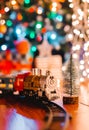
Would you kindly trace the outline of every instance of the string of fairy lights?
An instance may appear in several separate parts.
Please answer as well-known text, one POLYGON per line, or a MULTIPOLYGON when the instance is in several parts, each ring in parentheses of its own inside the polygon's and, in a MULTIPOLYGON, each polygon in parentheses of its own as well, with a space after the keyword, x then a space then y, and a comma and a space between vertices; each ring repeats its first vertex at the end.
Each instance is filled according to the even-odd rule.
POLYGON ((72 19, 72 28, 70 30, 67 38, 72 42, 72 47, 73 57, 80 62, 79 68, 81 72, 80 81, 82 82, 86 80, 84 79, 89 79, 89 0, 68 0, 69 2, 69 7, 73 10, 72 19))

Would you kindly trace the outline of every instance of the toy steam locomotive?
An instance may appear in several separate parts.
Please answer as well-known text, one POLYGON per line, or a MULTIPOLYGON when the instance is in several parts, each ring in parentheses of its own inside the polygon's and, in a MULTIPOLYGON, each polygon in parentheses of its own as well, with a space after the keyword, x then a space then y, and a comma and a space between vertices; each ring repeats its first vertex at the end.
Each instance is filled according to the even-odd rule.
POLYGON ((42 98, 43 97, 50 99, 55 98, 53 97, 58 97, 58 94, 56 88, 56 81, 54 77, 55 76, 50 75, 50 73, 51 72, 47 71, 46 75, 41 75, 41 70, 37 68, 35 68, 30 72, 18 74, 15 76, 0 76, 0 93, 2 94, 6 92, 9 94, 9 92, 11 92, 15 95, 17 95, 17 94, 21 96, 24 95, 22 96, 38 97, 42 98))

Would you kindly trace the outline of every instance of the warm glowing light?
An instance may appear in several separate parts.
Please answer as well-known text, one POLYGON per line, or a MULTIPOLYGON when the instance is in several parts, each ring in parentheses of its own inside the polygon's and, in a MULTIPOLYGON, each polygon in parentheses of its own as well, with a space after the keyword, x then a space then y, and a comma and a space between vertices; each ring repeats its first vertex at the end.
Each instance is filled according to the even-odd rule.
POLYGON ((52 11, 55 12, 56 12, 56 8, 54 7, 52 7, 52 11))
POLYGON ((5 24, 1 24, 0 27, 0 33, 4 33, 2 34, 6 33, 7 29, 7 28, 5 24))
POLYGON ((57 3, 55 2, 53 2, 52 5, 53 7, 57 7, 57 3))
POLYGON ((17 3, 15 2, 17 1, 13 0, 11 2, 12 5, 15 5, 17 3))
POLYGON ((87 76, 87 75, 86 71, 83 71, 83 76, 87 76))
POLYGON ((77 10, 79 15, 82 16, 84 15, 83 11, 80 9, 77 10))
POLYGON ((84 82, 84 78, 82 76, 80 79, 80 82, 84 82))
POLYGON ((87 77, 89 78, 89 73, 87 77))
POLYGON ((5 24, 5 20, 3 19, 1 20, 0 21, 0 25, 4 25, 5 24))
POLYGON ((68 0, 68 2, 72 2, 72 0, 68 0))
POLYGON ((74 60, 75 59, 79 58, 78 57, 78 56, 75 52, 73 55, 74 60))
POLYGON ((89 0, 85 0, 88 2, 89 4, 89 0))
POLYGON ((66 67, 64 65, 62 68, 62 71, 65 71, 66 69, 66 67))
POLYGON ((84 69, 84 65, 80 65, 79 69, 80 67, 80 70, 82 70, 84 69))
POLYGON ((80 37, 81 38, 85 37, 84 36, 81 32, 80 37))
POLYGON ((73 46, 72 49, 74 52, 76 50, 76 46, 73 46))
POLYGON ((0 17, 1 19, 2 15, 0 12, 0 17))
POLYGON ((76 50, 80 50, 80 45, 78 43, 76 46, 76 50))
POLYGON ((72 3, 68 5, 70 6, 68 7, 73 8, 73 4, 72 3))
POLYGON ((83 16, 79 16, 78 18, 81 22, 83 20, 83 16))
POLYGON ((43 8, 42 7, 38 7, 37 12, 38 14, 42 14, 43 12, 43 8))
POLYGON ((19 12, 17 15, 17 19, 20 20, 24 19, 23 18, 23 17, 19 12))
POLYGON ((85 52, 85 55, 86 57, 89 56, 89 52, 85 52))
POLYGON ((4 9, 6 13, 7 12, 10 10, 9 7, 5 7, 4 9))
POLYGON ((73 32, 77 35, 81 34, 80 33, 80 31, 76 29, 74 29, 73 32))
POLYGON ((84 60, 80 60, 80 64, 84 64, 84 60))
POLYGON ((76 20, 72 22, 72 25, 75 26, 79 24, 79 20, 76 20))
POLYGON ((85 72, 89 73, 89 68, 85 70, 87 71, 85 72))
POLYGON ((82 2, 86 2, 86 0, 82 0, 82 2))
POLYGON ((68 34, 67 37, 68 39, 72 40, 73 38, 73 34, 68 34))

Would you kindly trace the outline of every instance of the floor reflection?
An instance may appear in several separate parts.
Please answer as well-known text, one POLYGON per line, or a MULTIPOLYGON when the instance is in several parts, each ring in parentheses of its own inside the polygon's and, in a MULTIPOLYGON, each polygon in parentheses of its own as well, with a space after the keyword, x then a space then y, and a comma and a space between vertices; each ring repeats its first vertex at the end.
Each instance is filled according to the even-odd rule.
POLYGON ((44 122, 43 124, 43 121, 39 120, 35 119, 37 120, 30 118, 29 118, 18 113, 17 114, 17 110, 13 108, 8 107, 8 105, 2 104, 0 104, 0 130, 42 130, 44 122))
POLYGON ((31 119, 29 119, 19 114, 18 114, 14 111, 9 117, 9 118, 8 122, 9 120, 7 130, 39 130, 40 128, 39 129, 39 125, 38 121, 31 119))

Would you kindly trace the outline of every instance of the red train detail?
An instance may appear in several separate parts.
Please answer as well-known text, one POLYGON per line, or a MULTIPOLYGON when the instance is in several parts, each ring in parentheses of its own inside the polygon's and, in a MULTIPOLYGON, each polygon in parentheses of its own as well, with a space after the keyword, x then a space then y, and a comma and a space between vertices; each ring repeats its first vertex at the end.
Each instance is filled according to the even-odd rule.
POLYGON ((32 73, 28 72, 26 73, 18 74, 15 79, 14 86, 14 90, 16 91, 20 91, 18 92, 23 91, 24 87, 24 78, 31 74, 32 73))

